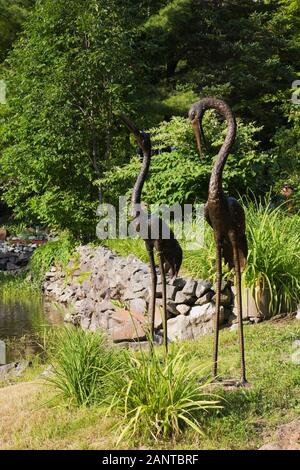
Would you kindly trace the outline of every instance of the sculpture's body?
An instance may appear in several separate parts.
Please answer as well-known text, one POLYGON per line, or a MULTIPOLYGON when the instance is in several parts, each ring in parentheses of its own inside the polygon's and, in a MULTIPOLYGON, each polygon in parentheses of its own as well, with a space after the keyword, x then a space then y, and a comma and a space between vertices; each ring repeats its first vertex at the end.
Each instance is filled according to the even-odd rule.
POLYGON ((205 215, 207 222, 213 227, 216 246, 217 272, 217 287, 213 365, 213 374, 215 378, 217 373, 219 330, 220 304, 222 275, 222 256, 229 267, 234 269, 236 277, 237 303, 241 364, 241 382, 246 383, 243 329, 242 316, 241 279, 241 272, 245 265, 247 257, 247 241, 245 233, 245 218, 243 209, 236 199, 225 195, 222 188, 222 174, 227 158, 236 136, 236 124, 234 116, 228 105, 224 101, 213 98, 206 98, 192 105, 189 114, 195 133, 200 155, 202 154, 201 149, 202 119, 206 110, 211 108, 217 110, 226 120, 228 125, 226 138, 219 152, 210 178, 208 200, 205 207, 205 215))
MULTIPOLYGON (((144 239, 149 258, 151 273, 151 292, 149 306, 149 310, 151 322, 151 337, 154 338, 156 293, 157 285, 157 277, 154 259, 154 247, 158 255, 162 286, 163 314, 164 344, 167 351, 167 316, 166 293, 166 273, 170 272, 171 276, 175 279, 180 268, 182 260, 182 250, 172 231, 161 219, 154 215, 150 214, 146 214, 147 232, 148 236, 144 239), (170 239, 163 239, 162 234, 170 232, 170 239), (152 234, 158 232, 158 238, 153 239, 152 234)), ((150 136, 144 132, 140 132, 132 122, 126 116, 120 116, 122 120, 128 128, 134 135, 139 146, 142 152, 143 159, 141 169, 133 189, 131 205, 132 209, 130 214, 134 217, 137 217, 137 212, 141 212, 140 206, 142 189, 149 170, 151 158, 151 145, 150 136)), ((137 231, 140 232, 140 223, 143 218, 141 213, 137 220, 137 231)))

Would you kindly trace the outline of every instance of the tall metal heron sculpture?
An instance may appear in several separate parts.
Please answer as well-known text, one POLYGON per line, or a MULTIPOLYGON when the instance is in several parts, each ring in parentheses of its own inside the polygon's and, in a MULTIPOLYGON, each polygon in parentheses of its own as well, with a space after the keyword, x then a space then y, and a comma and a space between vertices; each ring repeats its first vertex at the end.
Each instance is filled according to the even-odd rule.
POLYGON ((159 260, 159 266, 162 284, 163 318, 164 344, 166 351, 168 350, 167 321, 166 275, 169 272, 173 279, 177 276, 182 262, 182 250, 173 232, 161 218, 154 214, 144 213, 141 207, 141 196, 144 183, 148 174, 151 160, 151 142, 149 134, 139 131, 135 125, 124 115, 120 115, 120 118, 134 136, 141 151, 142 155, 142 165, 134 186, 131 201, 131 213, 132 217, 137 218, 137 232, 142 232, 140 224, 146 220, 147 227, 146 231, 147 235, 144 239, 150 262, 151 276, 151 284, 149 308, 151 323, 151 337, 154 341, 156 296, 157 288, 157 276, 154 258, 154 248, 156 249, 159 260), (152 238, 154 233, 157 238, 152 238), (164 234, 169 237, 164 239, 164 234))
POLYGON ((234 268, 236 279, 237 305, 239 333, 241 372, 241 383, 246 384, 245 358, 242 313, 241 280, 241 273, 245 266, 248 251, 245 230, 245 217, 243 209, 237 200, 224 194, 222 187, 222 174, 226 161, 236 137, 236 123, 234 115, 228 105, 222 100, 208 97, 201 100, 191 106, 189 115, 194 131, 200 155, 202 157, 201 141, 203 140, 202 121, 206 110, 213 109, 220 113, 227 122, 227 131, 225 140, 219 152, 210 177, 208 199, 205 208, 205 216, 208 223, 213 228, 216 247, 216 261, 217 281, 215 327, 213 358, 213 377, 217 377, 220 307, 222 272, 222 256, 230 268, 234 268))

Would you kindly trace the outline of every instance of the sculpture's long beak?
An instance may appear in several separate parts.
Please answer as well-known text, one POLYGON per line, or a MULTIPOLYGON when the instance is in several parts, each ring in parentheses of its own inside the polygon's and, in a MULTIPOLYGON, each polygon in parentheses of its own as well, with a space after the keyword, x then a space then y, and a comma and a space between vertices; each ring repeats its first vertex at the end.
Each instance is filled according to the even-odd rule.
POLYGON ((129 130, 134 134, 136 138, 139 138, 140 136, 140 132, 132 121, 126 116, 122 114, 120 114, 119 117, 129 130))
POLYGON ((201 129, 199 120, 197 114, 194 119, 192 121, 192 125, 196 140, 200 158, 203 158, 202 144, 201 143, 202 138, 203 134, 202 129, 201 129))

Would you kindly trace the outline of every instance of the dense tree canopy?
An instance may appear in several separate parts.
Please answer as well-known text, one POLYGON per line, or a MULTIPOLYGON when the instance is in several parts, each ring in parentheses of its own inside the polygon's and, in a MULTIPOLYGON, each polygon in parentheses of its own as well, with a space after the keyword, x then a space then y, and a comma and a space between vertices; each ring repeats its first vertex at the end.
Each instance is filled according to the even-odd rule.
POLYGON ((16 37, 17 33, 21 30, 21 26, 28 13, 28 12, 33 5, 35 0, 0 0, 0 33, 1 31, 0 40, 0 63, 3 61, 7 53, 16 37))
POLYGON ((154 158, 151 177, 147 187, 147 199, 156 198, 165 202, 205 199, 211 160, 221 142, 222 134, 216 118, 211 114, 212 125, 207 127, 212 152, 191 176, 186 170, 196 157, 193 138, 187 130, 185 118, 189 105, 200 97, 212 94, 227 100, 239 118, 239 140, 225 175, 226 187, 235 194, 251 190, 261 195, 284 178, 299 185, 299 107, 291 104, 291 87, 300 69, 299 42, 300 5, 297 0, 124 0, 91 0, 87 2, 55 0, 20 1, 0 0, 0 61, 4 61, 1 74, 7 83, 8 104, 0 107, 0 174, 3 198, 13 210, 16 217, 30 222, 36 220, 55 227, 68 228, 85 236, 94 232, 96 207, 99 199, 115 200, 119 192, 127 192, 139 167, 136 160, 129 161, 135 152, 128 133, 118 121, 117 115, 120 111, 129 113, 142 128, 154 128, 154 146, 159 147, 159 136, 164 135, 174 149, 163 157, 159 155, 154 158), (176 174, 170 191, 168 177, 171 167, 176 174), (24 32, 16 37, 22 23, 24 32), (179 136, 189 137, 178 142, 179 136), (31 12, 23 22, 31 6, 31 12), (160 173, 165 175, 159 182, 160 173))

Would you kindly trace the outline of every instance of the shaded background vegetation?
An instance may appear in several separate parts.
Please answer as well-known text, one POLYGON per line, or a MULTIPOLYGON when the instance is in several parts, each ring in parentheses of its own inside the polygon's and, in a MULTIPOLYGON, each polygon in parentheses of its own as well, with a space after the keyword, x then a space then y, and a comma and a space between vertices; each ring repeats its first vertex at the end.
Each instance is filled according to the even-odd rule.
POLYGON ((115 116, 121 111, 131 115, 142 128, 152 129, 155 150, 161 150, 153 159, 151 177, 145 191, 145 200, 153 202, 205 201, 212 159, 222 141, 222 126, 213 114, 205 126, 210 145, 204 164, 200 165, 186 116, 189 105, 200 97, 212 94, 227 100, 239 118, 239 135, 225 174, 225 187, 234 195, 243 194, 250 189, 257 195, 263 195, 273 187, 275 192, 286 180, 299 188, 300 174, 299 153, 300 107, 291 103, 291 85, 299 74, 299 2, 287 0, 252 1, 150 0, 91 0, 86 4, 78 0, 17 0, 1 0, 0 39, 1 78, 6 80, 8 103, 0 106, 0 165, 1 198, 13 217, 29 224, 40 223, 59 229, 68 229, 85 239, 94 237, 96 222, 95 210, 99 200, 115 202, 118 196, 129 191, 138 169, 135 144, 115 116))

